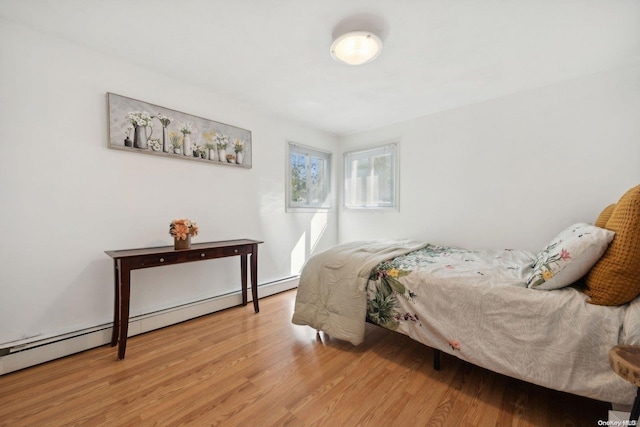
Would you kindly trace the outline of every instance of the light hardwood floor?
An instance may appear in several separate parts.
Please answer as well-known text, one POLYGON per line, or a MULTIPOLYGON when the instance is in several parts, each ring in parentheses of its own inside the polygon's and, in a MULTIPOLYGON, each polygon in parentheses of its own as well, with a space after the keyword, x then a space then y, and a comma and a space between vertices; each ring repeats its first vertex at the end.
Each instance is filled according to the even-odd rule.
POLYGON ((396 333, 368 324, 365 343, 356 347, 290 322, 296 290, 261 299, 261 313, 255 315, 251 306, 233 308, 128 339, 126 359, 118 362, 115 348, 105 346, 0 377, 0 426, 107 425, 111 426, 148 425, 304 426, 311 425, 344 426, 554 426, 558 425, 595 426, 607 417, 608 404, 538 387, 488 371, 443 354, 441 371, 432 369, 432 350, 396 333))

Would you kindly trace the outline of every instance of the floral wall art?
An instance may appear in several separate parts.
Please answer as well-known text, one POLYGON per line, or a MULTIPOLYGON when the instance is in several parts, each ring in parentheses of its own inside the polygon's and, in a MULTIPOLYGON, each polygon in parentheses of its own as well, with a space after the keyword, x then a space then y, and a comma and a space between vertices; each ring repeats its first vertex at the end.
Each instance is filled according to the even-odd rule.
POLYGON ((108 92, 109 136, 109 148, 154 155, 248 168, 252 168, 251 131, 184 113, 108 92))

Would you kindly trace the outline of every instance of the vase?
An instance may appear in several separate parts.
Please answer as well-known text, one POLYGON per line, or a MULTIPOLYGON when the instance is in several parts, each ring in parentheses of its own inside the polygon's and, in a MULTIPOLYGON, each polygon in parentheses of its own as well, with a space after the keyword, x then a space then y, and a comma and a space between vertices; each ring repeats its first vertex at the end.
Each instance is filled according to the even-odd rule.
POLYGON ((192 145, 190 137, 190 134, 184 134, 183 143, 183 151, 185 156, 191 156, 192 154, 192 145))
POLYGON ((216 155, 217 153, 215 149, 210 149, 208 150, 209 154, 209 160, 216 160, 216 155))
POLYGON ((134 138, 133 142, 135 148, 142 149, 147 149, 148 147, 147 141, 148 141, 146 126, 134 126, 134 138))
POLYGON ((191 241, 190 234, 187 234, 187 238, 184 240, 174 237, 174 246, 175 250, 177 250, 190 249, 191 245, 191 241))
POLYGON ((219 149, 218 148, 219 161, 222 162, 227 162, 226 155, 226 150, 223 148, 219 149))
POLYGON ((126 147, 132 147, 133 145, 133 143, 131 139, 127 136, 124 141, 125 148, 126 147))
POLYGON ((168 129, 165 127, 163 127, 162 140, 163 148, 163 152, 168 153, 170 150, 170 146, 168 134, 168 129))
POLYGON ((238 164, 242 164, 244 155, 242 151, 238 151, 237 153, 236 151, 236 163, 238 164))
POLYGON ((181 147, 174 147, 174 149, 173 149, 175 154, 182 154, 182 150, 181 147))

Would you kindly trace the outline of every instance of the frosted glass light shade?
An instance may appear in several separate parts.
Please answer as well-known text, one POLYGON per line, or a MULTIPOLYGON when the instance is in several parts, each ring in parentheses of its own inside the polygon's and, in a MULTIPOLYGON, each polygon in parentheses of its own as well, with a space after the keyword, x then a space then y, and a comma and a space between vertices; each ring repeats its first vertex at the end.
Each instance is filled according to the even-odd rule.
POLYGON ((372 33, 363 31, 353 31, 345 34, 335 39, 331 46, 331 55, 336 60, 351 65, 360 65, 372 61, 380 54, 382 47, 382 43, 379 37, 372 33))

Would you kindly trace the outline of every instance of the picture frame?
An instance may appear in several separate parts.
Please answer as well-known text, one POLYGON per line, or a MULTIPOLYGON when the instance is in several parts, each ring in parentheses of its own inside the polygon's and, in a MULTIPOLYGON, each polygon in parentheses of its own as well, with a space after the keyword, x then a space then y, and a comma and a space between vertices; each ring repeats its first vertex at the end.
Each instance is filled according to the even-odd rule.
POLYGON ((145 154, 235 167, 252 168, 252 136, 251 131, 219 122, 109 92, 107 96, 108 112, 108 148, 145 154))

